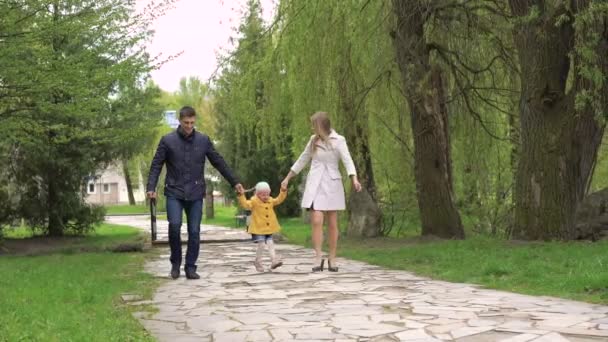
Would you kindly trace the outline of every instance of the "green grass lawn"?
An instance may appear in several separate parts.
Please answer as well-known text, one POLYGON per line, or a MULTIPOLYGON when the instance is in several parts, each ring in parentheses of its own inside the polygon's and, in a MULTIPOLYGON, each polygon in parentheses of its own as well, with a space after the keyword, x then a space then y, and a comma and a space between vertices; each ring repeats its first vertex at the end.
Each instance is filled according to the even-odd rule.
POLYGON ((593 243, 578 242, 526 243, 518 243, 480 236, 475 236, 463 241, 432 241, 412 243, 397 239, 374 239, 363 242, 351 239, 343 239, 340 245, 340 255, 357 260, 391 268, 412 271, 418 274, 444 280, 479 284, 492 288, 534 295, 546 295, 599 303, 608 304, 608 241, 593 243))
POLYGON ((208 224, 212 224, 222 226, 235 228, 235 220, 234 216, 236 215, 237 211, 235 207, 219 205, 214 205, 215 218, 210 220, 204 215, 203 220, 204 218, 204 223, 208 224))
MULTIPOLYGON (((96 233, 83 237, 66 237, 66 247, 56 246, 55 251, 35 256, 22 256, 0 255, 0 341, 154 341, 131 314, 132 308, 121 303, 120 295, 126 293, 139 294, 148 299, 159 282, 150 275, 143 273, 143 264, 147 253, 112 253, 103 251, 119 244, 132 243, 141 240, 141 232, 135 228, 105 224, 98 227, 96 233), (95 252, 79 252, 82 250, 90 250, 95 252)), ((6 239, 5 244, 11 243, 11 239, 6 239)))
MULTIPOLYGON (((237 213, 236 208, 220 205, 215 205, 215 210, 217 217, 212 220, 207 220, 206 215, 203 215, 203 223, 214 224, 223 226, 234 227, 235 223, 234 215, 237 213)), ((142 205, 131 206, 129 205, 115 205, 106 207, 106 215, 119 215, 142 214, 150 214, 149 207, 142 205)), ((158 212, 157 216, 157 220, 167 220, 167 216, 164 212, 164 208, 157 208, 158 212)), ((186 222, 186 217, 184 212, 183 217, 183 222, 186 222)))
MULTIPOLYGON (((109 205, 105 206, 107 215, 120 215, 141 214, 149 214, 150 210, 148 205, 139 204, 137 205, 109 205)), ((164 210, 158 210, 163 212, 164 210)))
MULTIPOLYGON (((472 234, 466 241, 450 241, 416 238, 389 238, 361 239, 342 238, 339 244, 339 256, 350 258, 393 269, 406 270, 420 275, 442 280, 479 284, 489 288, 505 290, 526 294, 554 296, 590 302, 608 304, 608 241, 594 243, 586 242, 516 242, 472 234)), ((282 233, 290 243, 310 247, 310 227, 299 218, 281 219, 282 233)), ((216 219, 205 221, 214 224, 228 226, 234 226, 234 208, 227 208, 231 210, 216 210, 216 219)))

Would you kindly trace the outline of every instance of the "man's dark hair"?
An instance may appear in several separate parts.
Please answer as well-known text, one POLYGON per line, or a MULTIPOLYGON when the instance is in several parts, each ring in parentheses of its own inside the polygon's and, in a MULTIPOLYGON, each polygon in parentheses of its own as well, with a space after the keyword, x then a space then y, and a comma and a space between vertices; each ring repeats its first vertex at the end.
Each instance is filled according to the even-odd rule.
POLYGON ((186 117, 192 117, 196 116, 196 112, 195 111, 192 107, 188 106, 185 106, 181 108, 179 112, 179 118, 182 119, 186 117))

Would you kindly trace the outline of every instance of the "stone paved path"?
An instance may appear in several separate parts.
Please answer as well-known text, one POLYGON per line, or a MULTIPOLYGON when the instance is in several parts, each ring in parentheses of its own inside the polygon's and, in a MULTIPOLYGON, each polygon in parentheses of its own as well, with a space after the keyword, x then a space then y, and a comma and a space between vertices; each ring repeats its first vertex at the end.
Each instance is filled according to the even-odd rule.
MULTIPOLYGON (((608 307, 547 297, 534 297, 499 291, 482 289, 474 285, 435 281, 403 271, 393 271, 351 260, 339 259, 340 273, 310 273, 312 250, 290 245, 278 245, 278 250, 283 257, 284 266, 272 272, 257 273, 252 264, 254 253, 252 243, 207 243, 202 246, 199 267, 200 280, 169 280, 160 287, 150 303, 160 310, 154 314, 137 313, 136 315, 148 330, 161 341, 460 341, 551 342, 608 341, 608 307)), ((166 279, 169 268, 167 251, 157 260, 149 261, 145 270, 166 279)), ((143 302, 130 302, 135 305, 143 302)))

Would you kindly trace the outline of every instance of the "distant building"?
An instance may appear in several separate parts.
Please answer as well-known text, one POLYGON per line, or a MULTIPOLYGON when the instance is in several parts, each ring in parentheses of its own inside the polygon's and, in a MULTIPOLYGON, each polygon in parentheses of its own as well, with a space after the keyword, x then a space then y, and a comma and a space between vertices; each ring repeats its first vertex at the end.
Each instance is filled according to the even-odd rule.
MULTIPOLYGON (((86 186, 86 202, 93 204, 129 204, 127 185, 120 164, 113 164, 98 174, 91 177, 86 186)), ((138 172, 138 179, 132 179, 132 184, 134 188, 133 192, 134 198, 136 202, 144 202, 145 198, 144 186, 141 172, 138 172)))
MULTIPOLYGON (((127 186, 121 165, 117 162, 102 170, 91 177, 86 186, 86 195, 85 202, 93 204, 129 204, 127 186)), ((141 171, 137 173, 137 179, 132 179, 134 189, 133 194, 136 202, 145 202, 145 190, 141 171)), ((176 110, 166 110, 163 118, 165 123, 172 128, 177 128, 179 124, 176 110)))
POLYGON ((168 110, 164 112, 164 118, 166 123, 172 128, 177 128, 179 125, 179 121, 177 117, 177 111, 173 110, 168 110))

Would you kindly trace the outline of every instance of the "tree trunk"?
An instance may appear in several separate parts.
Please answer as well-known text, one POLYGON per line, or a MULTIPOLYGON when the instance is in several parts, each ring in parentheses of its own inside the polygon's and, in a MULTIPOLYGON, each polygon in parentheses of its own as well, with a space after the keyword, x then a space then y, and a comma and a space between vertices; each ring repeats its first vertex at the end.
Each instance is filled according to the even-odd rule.
POLYGON ((214 197, 213 195, 214 187, 213 183, 210 179, 207 183, 206 195, 205 206, 205 214, 207 219, 212 219, 215 217, 214 214, 214 197))
POLYGON ((513 114, 509 116, 508 124, 509 122, 509 136, 511 144, 510 163, 511 170, 513 175, 516 175, 519 161, 520 149, 521 142, 520 141, 520 125, 519 114, 513 114))
MULTIPOLYGON (((49 236, 62 236, 64 228, 60 213, 58 212, 58 208, 61 208, 59 188, 55 182, 60 179, 54 175, 52 170, 49 170, 47 177, 47 200, 46 207, 47 205, 48 224, 47 228, 49 236)), ((58 2, 56 0, 53 4, 52 12, 54 25, 58 23, 60 15, 58 2)), ((54 34, 52 42, 53 51, 57 54, 60 48, 59 38, 54 34)), ((49 138, 48 145, 51 150, 48 155, 53 155, 52 150, 53 143, 52 139, 53 133, 49 131, 47 134, 49 138)), ((53 94, 53 103, 58 104, 59 102, 57 94, 53 94)))
POLYGON ((47 179, 48 185, 47 183, 48 195, 47 202, 48 224, 47 229, 50 236, 63 236, 64 226, 63 221, 59 212, 57 212, 57 208, 60 207, 60 201, 58 189, 55 180, 59 180, 55 177, 50 177, 47 179))
POLYGON ((135 205, 136 204, 134 196, 132 183, 128 167, 128 163, 127 160, 122 160, 123 176, 124 174, 125 181, 127 188, 129 204, 131 205, 135 205))
POLYGON ((397 20, 397 26, 395 34, 395 44, 398 62, 411 117, 412 130, 414 137, 414 152, 416 187, 422 225, 422 235, 432 235, 444 238, 454 238, 461 239, 465 236, 459 213, 454 203, 448 119, 443 80, 443 73, 440 67, 432 64, 429 48, 425 39, 425 26, 428 15, 422 2, 410 0, 394 0, 393 5, 397 20))
MULTIPOLYGON (((510 113, 508 122, 509 126, 509 137, 511 144, 510 160, 511 180, 511 200, 509 204, 509 208, 508 222, 506 226, 506 231, 505 233, 507 237, 513 236, 514 228, 515 228, 513 219, 514 215, 514 211, 513 204, 518 195, 515 186, 517 174, 517 170, 519 163, 521 144, 520 132, 521 130, 519 113, 512 113, 516 110, 510 113)), ((515 109, 517 104, 513 102, 513 109, 515 109)))
MULTIPOLYGON (((577 58, 573 64, 571 58, 574 54, 575 34, 573 13, 562 4, 555 7, 541 7, 538 20, 524 19, 516 28, 514 36, 521 66, 521 97, 519 105, 521 128, 521 147, 516 179, 515 218, 512 237, 530 240, 573 239, 575 235, 575 216, 578 204, 583 198, 605 127, 596 120, 589 104, 583 109, 575 108, 576 94, 587 86, 576 69, 571 70, 572 65, 577 68, 577 58), (569 20, 560 20, 565 15, 569 20)), ((521 17, 527 16, 534 6, 529 1, 510 0, 513 15, 521 17)))
POLYGON ((361 94, 359 84, 351 64, 350 43, 345 49, 345 64, 340 71, 339 90, 340 102, 344 123, 343 127, 346 140, 352 150, 351 154, 357 169, 358 178, 362 185, 363 190, 359 193, 351 190, 348 205, 348 226, 346 232, 348 236, 363 237, 374 237, 380 235, 382 228, 382 213, 378 205, 376 186, 374 178, 369 141, 368 123, 369 117, 364 105, 364 100, 357 101, 357 94, 361 94))

